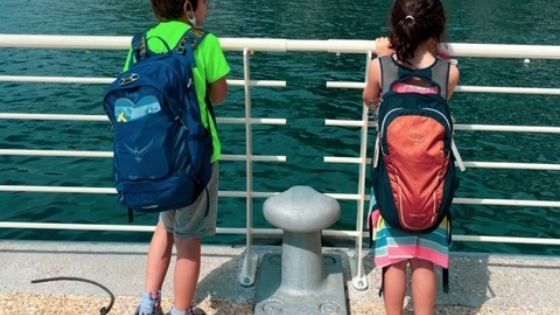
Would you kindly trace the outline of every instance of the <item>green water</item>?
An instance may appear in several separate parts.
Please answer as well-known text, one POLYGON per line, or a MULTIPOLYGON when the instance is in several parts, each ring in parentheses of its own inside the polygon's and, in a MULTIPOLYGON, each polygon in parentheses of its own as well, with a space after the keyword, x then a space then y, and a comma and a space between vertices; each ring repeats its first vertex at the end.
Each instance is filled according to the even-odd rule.
MULTIPOLYGON (((361 91, 325 89, 325 80, 362 81, 365 57, 361 55, 257 52, 252 58, 251 72, 254 79, 287 81, 287 88, 258 88, 253 91, 253 116, 288 119, 287 127, 255 126, 254 150, 257 155, 287 155, 288 163, 255 163, 254 191, 282 191, 296 184, 310 185, 322 192, 356 193, 358 166, 323 163, 323 156, 358 156, 359 132, 356 128, 325 127, 324 119, 359 119, 361 115, 361 91)), ((386 20, 391 1, 333 1, 211 0, 211 11, 205 27, 222 37, 261 37, 307 39, 372 39, 387 32, 386 20)), ((79 1, 26 0, 0 3, 0 33, 87 35, 131 35, 155 23, 147 1, 116 1, 103 0, 79 1)), ((448 36, 450 42, 476 43, 557 45, 560 41, 555 13, 560 11, 560 2, 543 1, 451 0, 445 2, 449 17, 448 36)), ((115 196, 1 192, 0 197, 0 220, 7 221, 128 224, 124 210, 116 204, 115 196)), ((50 185, 108 187, 112 185, 110 159, 20 157, 0 156, 0 185, 50 185)), ((556 126, 560 113, 557 96, 536 96, 457 93, 451 103, 458 123, 556 126)), ((560 238, 560 209, 525 207, 471 206, 456 205, 454 209, 454 233, 462 234, 560 238)), ((23 50, 1 48, 0 53, 0 74, 90 76, 112 76, 119 71, 124 59, 124 51, 23 50)), ((0 148, 83 150, 111 150, 111 137, 107 123, 19 121, 0 121, 0 148)), ((101 114, 102 86, 0 83, 1 112, 101 114)), ((456 141, 464 160, 551 163, 560 163, 560 149, 557 135, 502 133, 458 132, 456 141)), ((457 197, 554 200, 560 200, 558 172, 470 169, 462 175, 457 197)), ((527 66, 522 60, 460 58, 461 85, 559 87, 558 60, 533 60, 527 66)), ((24 230, 3 230, 0 237, 6 239, 123 240, 146 241, 150 234, 24 230)), ((242 227, 245 223, 245 199, 221 198, 218 227, 242 227)), ((454 250, 559 254, 558 247, 534 247, 497 244, 454 244, 454 250)), ((245 190, 245 163, 223 161, 221 165, 220 190, 245 190)), ((220 128, 225 154, 244 154, 244 128, 223 124, 220 128)), ((227 106, 216 108, 221 117, 241 117, 244 113, 242 88, 232 86, 227 106)), ((356 221, 355 202, 343 201, 343 214, 335 228, 353 229, 356 221)), ((231 79, 242 79, 241 54, 228 51, 227 56, 233 68, 231 79)), ((210 238, 206 242, 234 244, 244 243, 244 236, 223 235, 210 238)), ((255 227, 267 227, 261 213, 263 200, 255 200, 255 227)), ((134 224, 154 224, 155 216, 138 216, 134 224)))

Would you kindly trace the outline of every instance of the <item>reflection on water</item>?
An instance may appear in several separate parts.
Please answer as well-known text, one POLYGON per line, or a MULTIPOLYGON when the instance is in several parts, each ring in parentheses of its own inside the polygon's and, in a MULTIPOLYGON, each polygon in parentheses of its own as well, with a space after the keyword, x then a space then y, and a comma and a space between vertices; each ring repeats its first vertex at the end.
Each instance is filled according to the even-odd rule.
MULTIPOLYGON (((324 126, 324 118, 359 119, 361 115, 360 91, 326 89, 325 80, 363 81, 365 57, 361 55, 256 52, 252 57, 251 71, 255 79, 287 81, 287 88, 261 88, 253 90, 253 116, 258 117, 282 117, 288 119, 288 126, 255 126, 254 147, 255 155, 287 155, 288 163, 255 163, 255 191, 282 191, 296 184, 311 185, 319 191, 353 193, 357 191, 357 165, 324 164, 323 156, 357 156, 359 151, 359 133, 357 129, 324 126)), ((211 12, 205 27, 223 37, 262 37, 312 39, 370 39, 386 34, 387 12, 392 1, 317 1, 229 0, 211 2, 211 12)), ((0 14, 0 33, 108 35, 131 35, 155 23, 148 0, 126 1, 93 0, 85 2, 46 0, 4 2, 0 14)), ((451 0, 445 2, 449 18, 448 37, 451 42, 523 44, 559 44, 555 12, 560 11, 560 2, 511 0, 506 7, 503 1, 474 0, 470 1, 451 0)), ((0 220, 59 222, 89 222, 127 224, 125 211, 115 203, 114 196, 26 193, 1 193, 0 203, 4 205, 0 220)), ((555 126, 559 115, 558 96, 540 96, 457 93, 451 103, 458 123, 516 124, 555 126)), ((112 76, 119 71, 124 60, 124 51, 97 51, 0 49, 0 74, 82 76, 112 76)), ((0 157, 0 184, 111 186, 111 161, 104 159, 0 157)), ((560 238, 560 209, 456 205, 454 233, 546 237, 560 238)), ((0 121, 0 148, 111 150, 111 136, 106 123, 39 122, 0 121)), ((101 114, 102 86, 0 83, 2 112, 101 114)), ((492 161, 560 163, 560 148, 556 135, 458 132, 457 143, 465 161, 492 161)), ((459 197, 559 200, 559 172, 473 169, 461 174, 462 184, 458 193, 459 197)), ((462 72, 461 85, 557 87, 560 81, 556 75, 557 61, 533 60, 527 65, 521 60, 463 58, 458 61, 462 72)), ((11 230, 3 232, 0 237, 19 238, 146 240, 146 235, 127 236, 123 233, 84 233, 52 231, 28 232, 11 230)), ((221 165, 221 190, 245 190, 244 163, 223 161, 221 165)), ((221 199, 219 226, 244 226, 244 199, 221 199)), ((241 126, 222 125, 221 132, 225 154, 244 154, 244 130, 241 126)), ((496 244, 454 244, 457 250, 484 250, 533 253, 550 252, 554 249, 496 244)), ((226 106, 217 108, 217 115, 239 117, 244 114, 242 88, 233 87, 226 106)), ((351 228, 355 225, 355 202, 341 202, 344 214, 336 227, 351 228)), ((239 52, 227 52, 235 79, 242 78, 242 60, 239 52)), ((261 214, 262 199, 255 202, 255 225, 267 226, 261 214)), ((219 243, 242 242, 243 236, 217 236, 210 240, 219 243)), ((155 216, 139 216, 134 224, 153 224, 155 216)))

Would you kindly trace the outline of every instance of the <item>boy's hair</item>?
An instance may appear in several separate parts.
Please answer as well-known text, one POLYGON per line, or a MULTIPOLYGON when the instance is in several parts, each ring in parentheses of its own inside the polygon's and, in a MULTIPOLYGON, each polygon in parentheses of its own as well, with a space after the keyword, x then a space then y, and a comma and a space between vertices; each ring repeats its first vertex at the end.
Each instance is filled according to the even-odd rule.
POLYGON ((180 20, 184 15, 184 8, 185 2, 189 2, 191 5, 194 12, 197 9, 199 0, 151 0, 152 8, 155 15, 157 19, 161 21, 180 20))
POLYGON ((419 44, 429 39, 433 39, 438 43, 440 42, 445 30, 446 18, 446 13, 440 0, 396 0, 391 13, 391 32, 389 37, 391 48, 396 51, 397 57, 400 61, 406 62, 414 56, 414 53, 419 44))

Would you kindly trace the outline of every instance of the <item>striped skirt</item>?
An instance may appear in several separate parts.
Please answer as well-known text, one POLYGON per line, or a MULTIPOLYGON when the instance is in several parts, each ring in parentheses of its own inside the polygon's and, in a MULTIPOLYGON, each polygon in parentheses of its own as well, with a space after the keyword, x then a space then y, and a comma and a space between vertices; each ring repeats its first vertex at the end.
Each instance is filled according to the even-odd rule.
POLYGON ((375 263, 377 267, 386 267, 405 260, 415 258, 429 261, 443 268, 448 268, 449 262, 449 227, 447 219, 443 220, 437 229, 430 233, 424 234, 408 233, 387 225, 378 213, 374 213, 373 219, 375 247, 375 263))

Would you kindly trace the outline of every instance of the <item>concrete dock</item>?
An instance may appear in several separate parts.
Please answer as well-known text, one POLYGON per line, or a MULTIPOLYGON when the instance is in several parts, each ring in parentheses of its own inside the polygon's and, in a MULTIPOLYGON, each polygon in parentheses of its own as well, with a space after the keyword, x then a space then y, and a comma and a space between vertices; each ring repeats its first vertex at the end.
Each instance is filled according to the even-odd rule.
MULTIPOLYGON (((81 277, 103 284, 117 297, 109 314, 133 314, 143 286, 147 244, 109 243, 0 241, 0 315, 23 314, 99 314, 99 309, 109 304, 109 294, 88 282, 60 281, 31 284, 30 280, 54 277, 81 277)), ((439 293, 436 314, 560 314, 560 258, 539 256, 509 256, 465 254, 454 253, 451 258, 450 281, 450 294, 439 293)), ((254 287, 242 287, 237 280, 241 267, 244 249, 221 246, 203 246, 202 268, 196 299, 198 306, 209 314, 252 314, 254 287)), ((344 248, 325 248, 324 252, 340 254, 343 260, 347 308, 351 314, 384 314, 382 299, 377 294, 380 272, 374 268, 371 253, 363 260, 370 287, 362 292, 353 288, 347 260, 352 252, 344 248)), ((170 308, 172 292, 172 266, 163 289, 165 311, 170 308)), ((263 246, 254 246, 253 251, 261 256, 266 253, 278 252, 281 247, 263 246)), ((411 313, 412 306, 407 296, 407 312, 411 313)))

